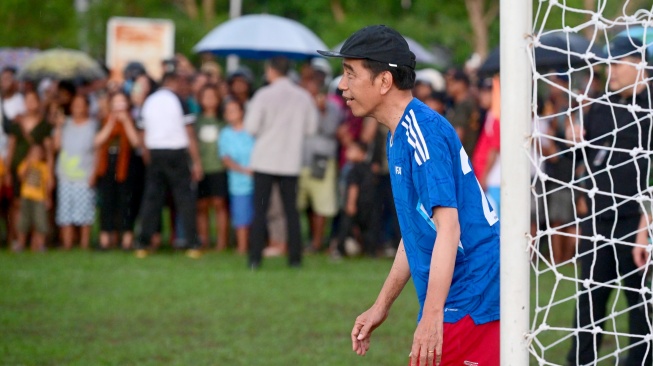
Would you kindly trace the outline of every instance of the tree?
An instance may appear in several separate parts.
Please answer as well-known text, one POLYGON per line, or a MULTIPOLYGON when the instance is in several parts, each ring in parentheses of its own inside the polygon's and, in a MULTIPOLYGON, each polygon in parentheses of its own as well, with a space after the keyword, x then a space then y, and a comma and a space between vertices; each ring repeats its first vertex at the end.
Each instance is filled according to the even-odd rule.
POLYGON ((499 4, 498 0, 465 0, 465 4, 467 9, 469 19, 474 35, 474 52, 483 58, 487 57, 489 46, 489 24, 497 17, 499 10, 499 4))

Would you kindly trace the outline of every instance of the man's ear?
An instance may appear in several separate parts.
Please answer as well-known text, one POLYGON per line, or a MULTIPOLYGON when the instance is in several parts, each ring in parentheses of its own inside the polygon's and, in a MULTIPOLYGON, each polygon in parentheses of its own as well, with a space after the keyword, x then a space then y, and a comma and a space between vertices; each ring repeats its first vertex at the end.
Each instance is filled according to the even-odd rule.
POLYGON ((383 71, 379 76, 380 84, 380 91, 382 95, 384 95, 388 93, 392 87, 393 83, 393 77, 391 72, 387 71, 383 71))

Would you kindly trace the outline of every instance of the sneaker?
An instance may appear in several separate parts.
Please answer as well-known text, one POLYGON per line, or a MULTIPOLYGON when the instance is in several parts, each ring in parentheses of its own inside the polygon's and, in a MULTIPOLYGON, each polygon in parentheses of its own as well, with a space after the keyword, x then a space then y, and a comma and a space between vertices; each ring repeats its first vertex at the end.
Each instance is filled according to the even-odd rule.
POLYGON ((149 254, 149 252, 145 249, 138 249, 134 251, 134 254, 136 258, 142 259, 146 258, 149 254))
POLYGON ((188 249, 187 251, 186 249, 185 255, 189 258, 194 259, 198 259, 202 257, 202 251, 198 249, 188 249))
POLYGON ((259 270, 261 266, 261 262, 255 261, 249 261, 248 264, 248 269, 249 267, 250 271, 254 271, 252 272, 259 270))
POLYGON ((342 261, 343 257, 339 250, 332 250, 330 254, 330 259, 335 262, 337 262, 342 261))

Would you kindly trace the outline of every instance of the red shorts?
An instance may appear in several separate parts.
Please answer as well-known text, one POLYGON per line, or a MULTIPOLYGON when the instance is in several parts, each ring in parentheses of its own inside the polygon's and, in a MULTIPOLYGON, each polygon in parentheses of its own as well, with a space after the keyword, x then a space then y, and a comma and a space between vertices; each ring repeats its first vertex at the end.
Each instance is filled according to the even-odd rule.
POLYGON ((442 355, 440 366, 499 366, 500 362, 500 321, 494 321, 480 325, 476 325, 468 314, 467 316, 455 323, 444 323, 443 330, 444 335, 442 355))

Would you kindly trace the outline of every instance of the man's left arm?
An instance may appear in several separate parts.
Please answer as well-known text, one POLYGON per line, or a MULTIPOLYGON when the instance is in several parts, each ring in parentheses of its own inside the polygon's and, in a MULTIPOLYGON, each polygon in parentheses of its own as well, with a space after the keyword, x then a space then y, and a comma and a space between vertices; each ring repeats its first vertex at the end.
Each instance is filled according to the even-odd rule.
POLYGON ((421 319, 415 332, 411 353, 411 365, 416 366, 419 359, 419 365, 438 365, 442 354, 444 310, 453 275, 458 246, 460 239, 460 227, 458 219, 458 209, 449 207, 435 207, 432 218, 437 231, 437 236, 432 253, 427 291, 421 319))
POLYGON ((193 124, 187 124, 185 127, 188 137, 189 144, 188 148, 189 154, 191 158, 192 164, 191 171, 193 181, 199 182, 202 178, 203 174, 197 141, 193 124))

